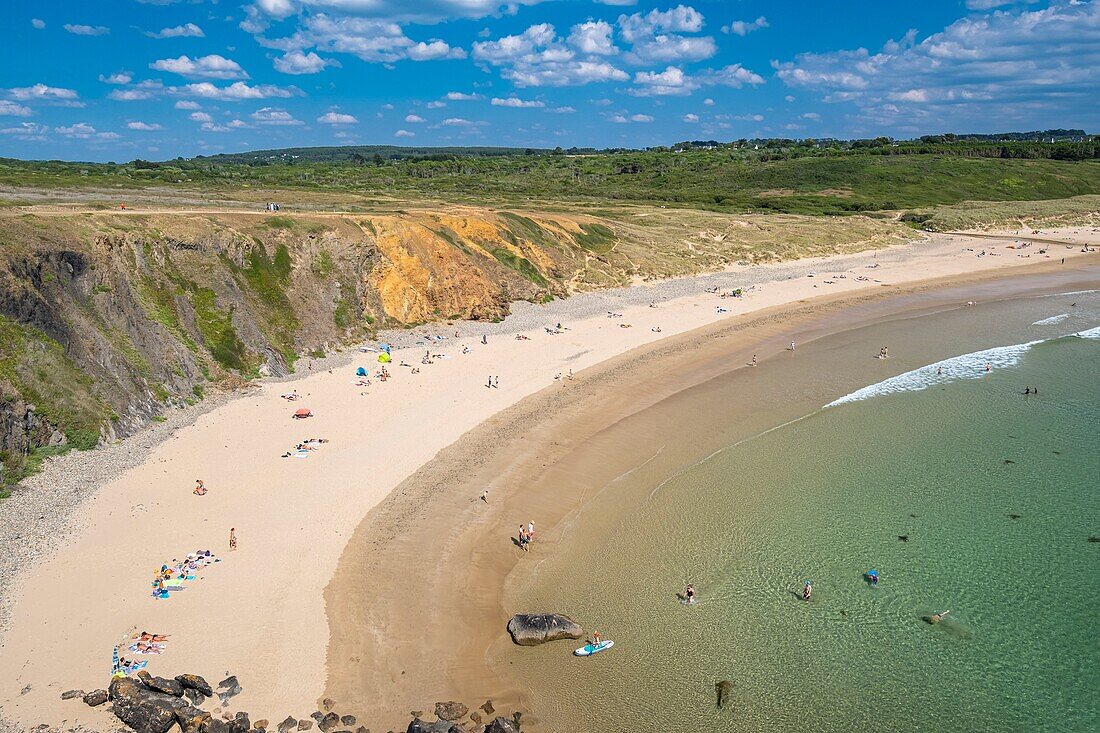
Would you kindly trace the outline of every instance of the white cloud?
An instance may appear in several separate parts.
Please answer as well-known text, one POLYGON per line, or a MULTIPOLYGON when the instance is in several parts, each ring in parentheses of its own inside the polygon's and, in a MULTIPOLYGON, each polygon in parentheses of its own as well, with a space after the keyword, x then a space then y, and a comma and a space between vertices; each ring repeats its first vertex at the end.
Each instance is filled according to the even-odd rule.
POLYGON ((204 132, 209 132, 222 133, 231 131, 230 127, 216 123, 211 122, 207 122, 200 125, 200 130, 204 132))
POLYGON ((100 82, 117 85, 129 84, 132 80, 132 73, 123 71, 125 72, 119 72, 105 76, 101 74, 98 78, 100 82))
POLYGON ((483 99, 483 95, 475 93, 449 92, 446 95, 446 99, 452 101, 471 101, 483 99))
POLYGON ((1076 3, 1058 4, 1036 11, 1004 11, 966 17, 919 41, 915 30, 886 44, 876 53, 861 49, 801 54, 786 63, 773 62, 778 77, 789 86, 818 92, 826 102, 855 105, 864 123, 880 127, 946 129, 989 124, 989 120, 999 120, 998 126, 1026 129, 1049 126, 1054 119, 1098 120, 1095 101, 1100 95, 1100 2, 1076 3))
POLYGON ((703 100, 703 104, 706 106, 713 106, 715 105, 715 101, 711 98, 707 98, 703 100))
POLYGON ((571 106, 561 106, 559 107, 551 108, 546 111, 558 114, 572 114, 576 112, 575 108, 571 106))
POLYGON ((501 68, 501 76, 520 87, 555 86, 571 86, 603 81, 625 81, 630 77, 600 56, 578 57, 576 51, 556 35, 554 26, 545 23, 531 26, 521 34, 502 37, 494 41, 473 43, 473 59, 501 68))
POLYGON ((18 87, 9 89, 9 96, 14 99, 20 101, 45 102, 74 107, 84 107, 83 103, 79 101, 77 92, 71 89, 47 86, 41 82, 29 87, 18 87))
POLYGON ((305 17, 295 32, 288 36, 274 39, 258 38, 262 45, 286 52, 314 48, 322 52, 351 54, 367 62, 394 63, 404 59, 419 61, 465 58, 466 53, 463 49, 451 46, 442 40, 432 39, 426 42, 417 42, 409 38, 397 22, 370 18, 332 15, 317 13, 305 17))
POLYGON ((236 62, 216 54, 193 58, 184 55, 174 59, 161 59, 149 65, 151 69, 169 72, 188 77, 223 79, 237 79, 248 78, 248 74, 236 62))
POLYGON ((154 123, 152 124, 141 121, 132 121, 127 123, 127 128, 131 130, 142 131, 153 131, 162 130, 163 128, 160 124, 154 123))
POLYGON ((54 131, 66 137, 78 139, 111 140, 117 139, 120 137, 117 133, 111 132, 99 132, 90 124, 83 122, 79 122, 69 126, 59 126, 54 128, 54 131))
POLYGON ((704 23, 704 16, 692 7, 682 5, 666 11, 653 10, 646 14, 621 15, 618 19, 621 36, 628 42, 633 43, 660 32, 683 32, 696 33, 702 30, 704 23))
POLYGON ((644 123, 648 123, 653 121, 655 119, 653 117, 645 114, 635 114, 630 117, 631 122, 644 123))
POLYGON ((200 105, 196 102, 189 100, 179 100, 174 104, 174 108, 184 110, 192 110, 199 109, 200 105))
POLYGON ((303 125, 303 122, 294 118, 290 113, 283 109, 268 107, 264 107, 251 114, 251 118, 260 125, 285 126, 294 126, 303 125))
POLYGON ((335 125, 345 125, 358 124, 359 120, 352 115, 329 110, 329 112, 317 118, 317 122, 324 124, 335 125))
POLYGON ((415 136, 415 133, 402 129, 398 129, 394 134, 395 137, 404 138, 410 138, 415 136))
POLYGON ((436 100, 427 103, 427 109, 436 109, 443 108, 447 106, 445 102, 436 100))
POLYGON ((252 126, 243 121, 239 119, 234 119, 228 123, 227 122, 227 126, 232 129, 251 128, 252 126))
POLYGON ((734 21, 729 25, 722 28, 723 32, 729 34, 731 33, 740 36, 745 36, 749 33, 769 27, 769 24, 764 16, 758 16, 755 20, 750 22, 742 21, 734 21))
MULTIPOLYGON (((975 10, 988 10, 1008 5, 1016 4, 1018 2, 1022 2, 1030 4, 1039 0, 966 0, 965 4, 968 9, 975 10)), ((1074 2, 1071 0, 1071 5, 1074 2)))
POLYGON ((449 59, 464 59, 467 55, 464 49, 451 46, 442 40, 434 39, 427 42, 418 42, 406 48, 406 54, 409 59, 415 61, 423 61, 449 59))
POLYGON ((195 24, 190 22, 183 25, 179 25, 174 27, 167 27, 155 32, 146 32, 147 36, 160 39, 180 37, 205 37, 203 30, 195 24))
POLYGON ((32 18, 30 22, 33 27, 40 30, 45 28, 46 24, 43 20, 36 18, 32 18))
POLYGON ((77 24, 64 24, 63 28, 71 34, 89 36, 98 36, 108 34, 110 29, 104 26, 96 26, 77 24))
POLYGON ((686 96, 699 87, 699 82, 687 75, 679 67, 669 66, 662 72, 636 72, 634 79, 635 87, 627 91, 631 94, 637 96, 686 96))
POLYGON ((446 19, 457 18, 475 19, 503 13, 515 14, 519 6, 537 4, 544 0, 513 0, 509 3, 497 0, 368 0, 256 0, 246 8, 250 27, 266 26, 268 19, 282 20, 307 8, 345 12, 372 18, 404 23, 434 24, 446 19))
POLYGON ((447 126, 469 127, 475 125, 475 123, 463 118, 447 118, 440 124, 447 126))
POLYGON ((0 134, 11 135, 16 139, 24 141, 44 141, 49 130, 47 126, 35 123, 25 122, 15 127, 0 129, 0 134))
POLYGON ((617 113, 605 116, 608 121, 617 124, 644 123, 653 122, 654 118, 648 115, 639 113, 635 114, 621 113, 617 113))
POLYGON ((813 112, 809 112, 801 115, 800 118, 816 121, 820 121, 821 115, 817 113, 813 112))
POLYGON ((740 88, 745 85, 755 86, 766 83, 764 79, 758 74, 736 63, 714 71, 708 72, 703 79, 704 83, 740 88))
POLYGON ((314 52, 304 53, 298 49, 289 51, 282 56, 275 59, 273 63, 275 69, 280 72, 294 75, 313 74, 321 72, 328 66, 340 67, 340 63, 333 59, 326 59, 321 57, 314 52))
POLYGON ((687 62, 703 60, 711 57, 717 53, 717 46, 713 38, 706 36, 683 36, 675 34, 661 34, 635 44, 630 52, 631 60, 636 63, 687 62))
POLYGON ((545 107, 545 103, 537 100, 523 100, 513 96, 508 98, 500 98, 494 97, 491 101, 491 106, 497 106, 515 108, 541 108, 545 107))
POLYGON ((172 89, 175 94, 227 101, 236 101, 249 99, 288 98, 301 93, 296 87, 285 88, 272 85, 262 85, 250 86, 242 82, 236 82, 224 88, 215 85, 209 82, 199 82, 172 89))
POLYGON ((573 26, 567 42, 581 54, 609 56, 616 54, 620 51, 614 44, 612 37, 614 30, 613 26, 605 21, 590 21, 573 26))
POLYGON ((212 122, 213 120, 212 116, 205 112, 194 112, 189 115, 189 119, 193 121, 200 122, 212 122))
POLYGON ((154 96, 151 92, 141 89, 132 88, 130 89, 115 89, 108 93, 107 98, 118 101, 140 101, 149 99, 154 96))
POLYGON ((698 115, 692 113, 688 113, 682 117, 682 121, 689 123, 697 123, 701 120, 698 115))
POLYGON ((404 118, 404 122, 418 124, 426 122, 425 119, 415 114, 409 114, 404 118))
POLYGON ((0 116, 28 116, 32 115, 32 110, 27 107, 8 100, 0 100, 0 116))

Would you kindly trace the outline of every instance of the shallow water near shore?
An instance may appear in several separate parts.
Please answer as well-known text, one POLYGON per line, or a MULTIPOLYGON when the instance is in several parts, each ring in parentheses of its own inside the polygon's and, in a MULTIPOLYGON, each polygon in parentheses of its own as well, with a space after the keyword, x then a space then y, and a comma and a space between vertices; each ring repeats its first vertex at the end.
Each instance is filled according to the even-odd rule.
POLYGON ((890 321, 830 336, 674 396, 623 425, 598 448, 605 456, 630 455, 635 463, 611 482, 590 486, 591 499, 565 523, 537 541, 552 547, 512 573, 505 595, 509 610, 559 610, 616 642, 614 649, 589 659, 573 659, 567 642, 530 649, 496 646, 490 659, 501 672, 523 668, 537 714, 558 731, 953 730, 1100 730, 1100 572, 1100 544, 1088 539, 1100 534, 1100 339, 1070 335, 1100 325, 1100 293, 1089 292, 1010 300, 890 321), (730 680, 734 699, 724 710, 715 708, 715 682, 730 680), (685 607, 676 597, 686 582, 695 583, 701 602, 685 607), (932 626, 921 618, 949 609, 945 622, 932 626), (882 580, 873 589, 863 575, 873 566, 882 580), (805 580, 813 581, 813 601, 799 598, 805 580), (883 344, 891 344, 891 360, 872 358, 883 344), (1039 395, 1021 394, 1037 384, 1039 395))

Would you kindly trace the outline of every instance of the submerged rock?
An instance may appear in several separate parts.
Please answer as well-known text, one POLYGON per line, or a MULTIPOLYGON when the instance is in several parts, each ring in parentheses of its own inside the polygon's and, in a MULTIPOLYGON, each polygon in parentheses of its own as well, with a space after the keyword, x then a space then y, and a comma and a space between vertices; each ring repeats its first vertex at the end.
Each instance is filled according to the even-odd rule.
POLYGON ((516 645, 531 646, 562 639, 579 639, 583 634, 583 629, 569 617, 558 614, 519 614, 512 617, 508 623, 507 629, 516 645))
POLYGON ((720 709, 726 706, 729 702, 731 698, 733 690, 733 683, 727 680, 723 680, 715 683, 716 697, 716 707, 720 709))

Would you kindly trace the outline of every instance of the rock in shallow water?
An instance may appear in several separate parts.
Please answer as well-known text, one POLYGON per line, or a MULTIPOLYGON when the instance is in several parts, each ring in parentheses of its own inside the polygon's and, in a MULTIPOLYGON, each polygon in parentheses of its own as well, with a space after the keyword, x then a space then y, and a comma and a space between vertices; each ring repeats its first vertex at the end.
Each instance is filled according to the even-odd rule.
POLYGON ((507 629, 516 645, 531 646, 561 639, 579 639, 583 634, 583 629, 569 617, 558 614, 519 614, 512 617, 508 623, 507 629))

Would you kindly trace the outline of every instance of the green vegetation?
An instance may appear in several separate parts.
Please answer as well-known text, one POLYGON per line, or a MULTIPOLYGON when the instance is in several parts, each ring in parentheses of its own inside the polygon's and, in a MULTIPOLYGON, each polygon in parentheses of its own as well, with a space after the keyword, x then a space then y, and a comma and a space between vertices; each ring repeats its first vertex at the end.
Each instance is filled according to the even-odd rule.
POLYGON ((245 374, 250 373, 258 364, 257 360, 251 355, 233 327, 232 320, 233 308, 224 313, 216 307, 216 293, 210 289, 193 285, 187 292, 188 298, 195 312, 197 326, 203 337, 204 343, 216 361, 224 367, 245 374))
MULTIPOLYGON (((969 200, 1007 201, 1064 198, 1100 191, 1100 139, 1074 131, 1046 131, 1079 141, 1042 142, 1026 135, 994 140, 937 136, 898 143, 885 138, 859 141, 815 140, 740 140, 732 143, 700 142, 636 151, 469 149, 370 149, 370 165, 356 159, 356 147, 274 151, 169 161, 148 166, 0 160, 0 185, 54 188, 148 186, 152 181, 165 188, 238 191, 246 184, 265 188, 352 194, 359 202, 366 194, 484 204, 631 202, 722 211, 841 214, 949 205, 969 200)), ((506 218, 515 234, 537 241, 539 227, 522 216, 506 218)), ((265 218, 266 228, 290 229, 296 221, 286 215, 265 218)))
POLYGON ((577 243, 586 249, 599 254, 607 253, 615 246, 615 233, 610 229, 600 224, 580 224, 583 233, 575 236, 577 243))
MULTIPOLYGON (((253 246, 247 257, 247 267, 241 271, 251 290, 257 294, 263 306, 263 313, 269 328, 265 329, 270 340, 280 351, 289 367, 293 368, 296 357, 294 343, 298 322, 286 293, 292 270, 292 262, 287 246, 279 242, 272 258, 268 257, 266 250, 262 245, 253 246)), ((227 259, 231 270, 236 272, 237 268, 227 259)))
POLYGON ((542 288, 549 288, 549 283, 530 261, 523 257, 519 256, 504 248, 493 248, 492 253, 496 259, 508 267, 515 270, 532 282, 542 288))
POLYGON ((334 263, 331 256, 327 250, 321 249, 315 257, 312 266, 312 270, 318 277, 325 278, 334 271, 334 263))
POLYGON ((35 406, 36 414, 65 432, 68 444, 62 447, 41 447, 26 456, 5 451, 0 452, 0 460, 4 467, 4 483, 12 484, 37 471, 45 457, 74 448, 84 450, 92 448, 98 443, 100 426, 110 417, 110 411, 95 393, 91 378, 79 370, 67 357, 62 346, 41 331, 0 316, 0 380, 11 384, 22 398, 35 406))

